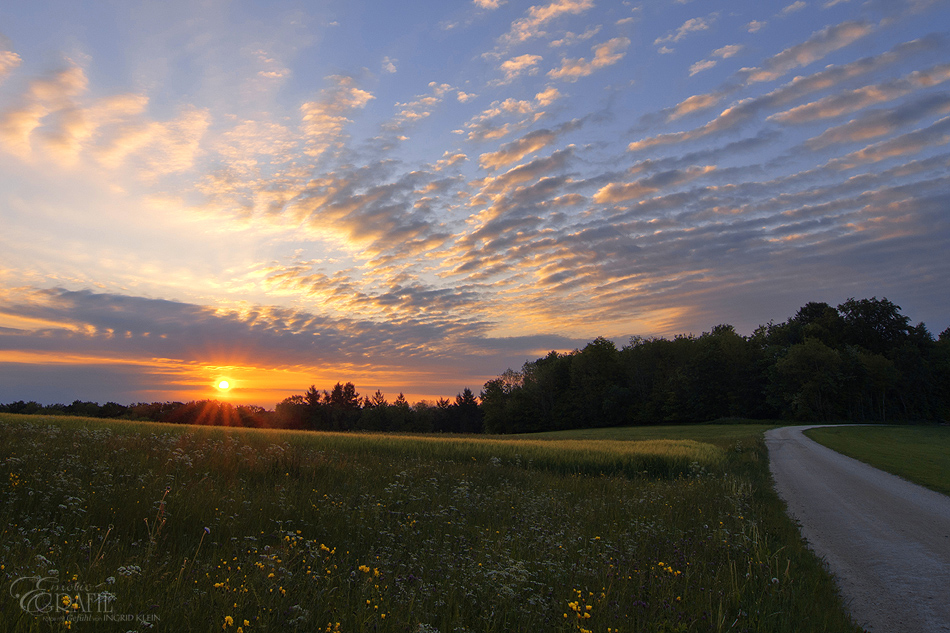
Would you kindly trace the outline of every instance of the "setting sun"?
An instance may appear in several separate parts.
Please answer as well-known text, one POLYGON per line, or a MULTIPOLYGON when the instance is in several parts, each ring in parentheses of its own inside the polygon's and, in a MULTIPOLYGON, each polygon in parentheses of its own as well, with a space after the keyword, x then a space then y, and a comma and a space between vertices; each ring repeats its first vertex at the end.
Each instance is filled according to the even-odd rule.
POLYGON ((218 383, 217 388, 223 391, 229 389, 230 387, 230 383, 226 380, 222 380, 218 383))

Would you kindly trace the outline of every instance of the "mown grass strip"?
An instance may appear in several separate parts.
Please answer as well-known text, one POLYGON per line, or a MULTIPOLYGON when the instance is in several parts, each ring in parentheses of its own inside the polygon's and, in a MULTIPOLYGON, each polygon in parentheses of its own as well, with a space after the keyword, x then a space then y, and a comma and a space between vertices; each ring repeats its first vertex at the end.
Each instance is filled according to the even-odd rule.
POLYGON ((838 452, 941 493, 950 495, 950 426, 841 426, 816 428, 805 431, 806 436, 838 452))

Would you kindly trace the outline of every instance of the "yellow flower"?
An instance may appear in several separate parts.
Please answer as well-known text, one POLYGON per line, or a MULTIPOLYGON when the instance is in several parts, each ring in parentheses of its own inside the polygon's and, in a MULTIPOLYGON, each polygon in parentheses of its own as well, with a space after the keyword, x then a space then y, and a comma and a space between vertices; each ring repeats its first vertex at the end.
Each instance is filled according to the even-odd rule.
POLYGON ((225 616, 224 621, 222 628, 223 629, 233 625, 233 620, 232 616, 225 616))

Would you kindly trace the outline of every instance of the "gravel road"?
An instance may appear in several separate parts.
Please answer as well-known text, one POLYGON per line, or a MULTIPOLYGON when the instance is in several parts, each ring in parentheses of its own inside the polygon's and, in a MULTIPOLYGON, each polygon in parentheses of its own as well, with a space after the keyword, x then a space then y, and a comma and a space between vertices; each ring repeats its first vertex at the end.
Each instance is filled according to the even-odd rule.
POLYGON ((765 434, 770 457, 770 466, 780 497, 787 503, 790 516, 800 523, 802 533, 812 550, 825 560, 836 579, 852 615, 858 624, 875 633, 950 632, 950 497, 934 492, 835 452, 805 437, 801 432, 810 426, 775 428, 765 434))

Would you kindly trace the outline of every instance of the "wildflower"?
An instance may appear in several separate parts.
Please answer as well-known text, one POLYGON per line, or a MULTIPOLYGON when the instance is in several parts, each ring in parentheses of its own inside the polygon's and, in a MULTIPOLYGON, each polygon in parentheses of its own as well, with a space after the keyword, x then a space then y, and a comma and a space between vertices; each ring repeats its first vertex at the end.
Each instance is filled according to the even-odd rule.
POLYGON ((229 615, 230 616, 225 616, 224 621, 222 628, 223 629, 233 625, 233 617, 229 615))

